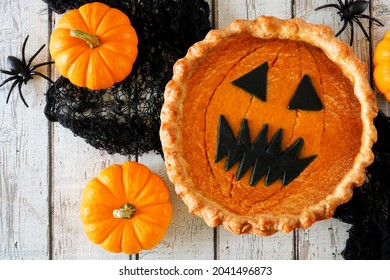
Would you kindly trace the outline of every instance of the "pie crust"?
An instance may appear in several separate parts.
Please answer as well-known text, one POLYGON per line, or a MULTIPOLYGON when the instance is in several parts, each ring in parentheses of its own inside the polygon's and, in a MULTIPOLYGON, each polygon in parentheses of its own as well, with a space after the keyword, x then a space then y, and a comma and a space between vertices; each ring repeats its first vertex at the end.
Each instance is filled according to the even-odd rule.
MULTIPOLYGON (((203 218, 209 226, 214 227, 221 224, 228 230, 236 234, 272 235, 278 231, 286 233, 298 228, 309 228, 314 222, 332 217, 336 208, 351 199, 355 187, 362 185, 365 179, 365 168, 372 163, 374 158, 371 148, 376 139, 376 130, 372 122, 377 114, 377 109, 375 96, 368 82, 368 72, 366 64, 357 59, 348 45, 336 39, 332 30, 328 26, 311 24, 299 19, 282 20, 272 17, 262 16, 252 21, 236 20, 222 30, 211 30, 204 40, 193 45, 188 51, 187 55, 175 63, 173 79, 167 84, 164 96, 165 100, 162 108, 160 134, 168 176, 175 186, 176 193, 180 196, 188 207, 190 212, 203 218), (258 38, 266 40, 281 40, 285 42, 296 42, 320 50, 335 65, 340 68, 344 79, 349 80, 356 104, 351 110, 356 110, 358 129, 346 123, 347 134, 356 135, 356 154, 345 154, 341 156, 352 158, 348 170, 336 169, 343 173, 338 181, 327 187, 327 191, 322 191, 320 186, 312 186, 319 189, 307 195, 299 193, 299 183, 296 191, 286 191, 291 186, 281 187, 269 196, 274 200, 269 209, 266 202, 258 201, 259 207, 255 207, 255 197, 246 195, 247 202, 229 202, 234 192, 230 189, 230 197, 218 199, 218 191, 210 190, 213 194, 209 195, 206 176, 204 185, 201 179, 203 175, 193 170, 196 161, 188 162, 187 154, 198 153, 197 147, 188 150, 188 145, 192 145, 191 139, 186 138, 186 129, 192 129, 190 120, 185 117, 190 103, 199 101, 187 99, 191 87, 195 82, 190 80, 205 69, 212 53, 218 51, 218 47, 232 39, 246 40, 250 38, 258 38), (318 193, 318 198, 313 197, 318 193)), ((255 188, 241 179, 236 188, 236 194, 241 190, 251 191, 255 188)), ((313 168, 332 169, 332 166, 320 166, 313 164, 313 168)), ((350 141, 341 132, 339 141, 350 141)), ((315 178, 309 176, 311 174, 302 176, 316 182, 315 178)), ((263 186, 265 192, 272 190, 273 186, 267 187, 263 186)))

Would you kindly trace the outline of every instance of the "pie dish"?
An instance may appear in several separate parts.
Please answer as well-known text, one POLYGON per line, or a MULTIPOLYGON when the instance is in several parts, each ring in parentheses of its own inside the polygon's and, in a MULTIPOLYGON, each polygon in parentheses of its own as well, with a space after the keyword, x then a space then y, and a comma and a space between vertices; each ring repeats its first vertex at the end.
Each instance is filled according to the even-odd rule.
POLYGON ((175 186, 176 193, 183 199, 190 212, 199 216, 211 227, 222 225, 228 230, 236 234, 270 235, 279 231, 286 233, 298 228, 309 228, 314 222, 332 217, 336 208, 351 199, 354 188, 361 185, 365 178, 365 168, 373 162, 372 146, 376 139, 376 131, 373 122, 377 112, 375 95, 369 85, 367 65, 357 59, 349 46, 335 38, 333 31, 328 26, 311 24, 299 19, 282 20, 272 17, 262 16, 252 21, 236 20, 224 29, 210 31, 204 40, 193 45, 185 57, 175 62, 173 79, 166 86, 161 116, 160 134, 168 176, 175 186))

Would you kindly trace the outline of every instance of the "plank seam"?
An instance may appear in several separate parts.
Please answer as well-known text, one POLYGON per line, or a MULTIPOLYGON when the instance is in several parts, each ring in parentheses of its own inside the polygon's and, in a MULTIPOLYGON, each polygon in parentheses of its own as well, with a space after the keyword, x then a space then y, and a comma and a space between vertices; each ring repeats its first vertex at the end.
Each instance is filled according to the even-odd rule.
MULTIPOLYGON (((53 190, 54 182, 53 183, 54 177, 54 160, 53 162, 54 154, 54 143, 53 145, 54 133, 53 124, 49 121, 47 121, 48 127, 48 172, 47 170, 48 176, 48 197, 47 201, 48 205, 47 204, 48 210, 48 228, 49 226, 48 235, 48 256, 49 260, 53 260, 53 252, 54 248, 53 241, 54 232, 53 209, 53 198, 54 200, 53 194, 54 194, 53 190)), ((51 34, 53 30, 53 12, 47 4, 48 18, 48 42, 49 42, 51 34)), ((54 74, 50 65, 47 66, 48 70, 48 76, 52 79, 54 78, 54 74)), ((51 60, 50 52, 48 52, 48 61, 51 60)), ((49 82, 46 83, 50 86, 49 82)))

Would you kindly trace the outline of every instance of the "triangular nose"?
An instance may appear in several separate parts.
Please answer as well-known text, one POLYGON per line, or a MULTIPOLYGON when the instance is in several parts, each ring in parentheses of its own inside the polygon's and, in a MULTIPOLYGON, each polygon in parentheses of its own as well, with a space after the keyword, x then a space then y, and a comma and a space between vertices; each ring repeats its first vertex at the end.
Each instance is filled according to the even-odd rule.
POLYGON ((266 100, 267 82, 268 62, 266 62, 237 79, 232 82, 232 84, 242 89, 252 95, 256 97, 265 102, 266 100))
POLYGON ((310 77, 306 75, 304 75, 294 94, 289 103, 288 108, 291 110, 297 109, 309 111, 319 111, 323 109, 323 104, 320 99, 314 87, 311 82, 310 77))

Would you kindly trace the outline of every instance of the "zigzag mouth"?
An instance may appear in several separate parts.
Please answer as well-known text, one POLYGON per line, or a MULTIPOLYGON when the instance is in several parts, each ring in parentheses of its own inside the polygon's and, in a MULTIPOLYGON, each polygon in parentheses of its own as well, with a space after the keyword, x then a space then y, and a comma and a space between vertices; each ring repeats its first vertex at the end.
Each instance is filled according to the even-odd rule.
POLYGON ((250 143, 250 134, 247 120, 243 118, 238 138, 235 138, 231 128, 224 116, 219 117, 216 155, 215 162, 218 162, 226 156, 225 169, 227 171, 231 169, 235 163, 239 162, 239 166, 236 175, 238 181, 247 173, 251 166, 253 166, 249 182, 250 186, 255 186, 262 177, 266 177, 264 183, 267 187, 280 178, 284 187, 294 180, 318 155, 314 155, 306 158, 299 159, 299 155, 304 141, 302 138, 297 139, 293 144, 283 151, 281 146, 283 138, 283 130, 279 129, 274 135, 271 141, 267 143, 268 126, 266 123, 258 134, 253 143, 250 143))

